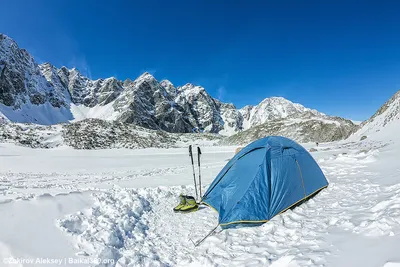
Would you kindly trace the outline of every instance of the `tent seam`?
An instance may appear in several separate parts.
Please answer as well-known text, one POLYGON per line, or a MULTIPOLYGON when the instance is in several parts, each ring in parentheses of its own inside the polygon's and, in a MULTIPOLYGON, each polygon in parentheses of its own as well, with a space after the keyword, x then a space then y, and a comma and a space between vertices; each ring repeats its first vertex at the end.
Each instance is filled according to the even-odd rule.
POLYGON ((302 185, 305 198, 306 196, 306 191, 304 183, 304 181, 301 169, 299 164, 297 160, 298 159, 295 159, 296 163, 297 164, 300 175, 300 176, 302 183, 302 185))
MULTIPOLYGON (((223 219, 227 217, 226 216, 228 216, 228 215, 243 198, 246 194, 253 183, 254 183, 255 179, 262 169, 262 167, 261 167, 265 160, 266 160, 266 156, 265 155, 263 162, 259 165, 258 169, 259 168, 258 172, 256 174, 253 178, 253 179, 249 184, 247 188, 244 192, 242 196, 238 200, 229 210, 230 211, 226 212, 225 216, 223 219)), ((237 193, 237 190, 236 191, 237 193)))
POLYGON ((261 147, 257 147, 245 153, 236 159, 232 164, 225 172, 218 181, 209 192, 209 190, 207 190, 207 194, 203 195, 202 199, 201 200, 205 198, 208 194, 210 194, 221 181, 227 173, 234 165, 240 159, 251 152, 252 152, 259 149, 266 148, 259 146, 261 147))

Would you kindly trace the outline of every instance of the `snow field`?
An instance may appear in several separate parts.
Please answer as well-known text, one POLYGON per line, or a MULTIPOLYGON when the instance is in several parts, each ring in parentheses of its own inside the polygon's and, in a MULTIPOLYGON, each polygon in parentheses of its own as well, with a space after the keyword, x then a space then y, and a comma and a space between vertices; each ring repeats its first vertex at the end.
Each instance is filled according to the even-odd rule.
POLYGON ((205 207, 196 212, 188 214, 173 213, 172 209, 178 202, 179 193, 193 193, 192 186, 131 189, 115 187, 108 191, 95 194, 95 205, 91 208, 59 220, 59 225, 62 230, 73 236, 79 250, 78 254, 114 259, 119 266, 290 266, 385 266, 388 254, 395 255, 393 244, 400 244, 400 185, 395 184, 383 186, 375 182, 384 177, 368 167, 379 160, 381 153, 378 149, 362 150, 356 146, 346 152, 334 146, 327 146, 319 148, 328 152, 316 152, 316 156, 330 183, 329 187, 321 192, 314 198, 296 208, 274 218, 269 222, 259 227, 219 230, 196 249, 191 241, 201 240, 218 222, 218 214, 211 209, 205 207), (377 253, 372 260, 365 260, 363 244, 371 245, 377 253), (355 245, 349 250, 357 252, 348 253, 350 244, 355 245))
MULTIPOLYGON (((210 208, 202 207, 199 211, 187 214, 174 213, 172 209, 179 201, 179 193, 194 195, 192 171, 186 149, 163 149, 79 151, 66 148, 59 148, 47 150, 18 147, 11 144, 0 144, 0 212, 9 216, 0 216, 0 257, 47 257, 87 259, 96 258, 112 260, 116 263, 90 266, 264 266, 281 267, 320 266, 369 267, 396 266, 400 261, 398 250, 400 243, 400 186, 398 182, 400 174, 396 154, 399 148, 398 143, 365 141, 328 143, 315 147, 311 144, 305 144, 306 148, 317 149, 312 154, 322 168, 330 183, 329 187, 307 202, 274 218, 263 226, 224 230, 219 229, 196 249, 192 243, 199 240, 218 224, 218 214, 210 208)), ((208 147, 203 149, 202 166, 203 185, 208 186, 232 155, 235 147, 208 147)))

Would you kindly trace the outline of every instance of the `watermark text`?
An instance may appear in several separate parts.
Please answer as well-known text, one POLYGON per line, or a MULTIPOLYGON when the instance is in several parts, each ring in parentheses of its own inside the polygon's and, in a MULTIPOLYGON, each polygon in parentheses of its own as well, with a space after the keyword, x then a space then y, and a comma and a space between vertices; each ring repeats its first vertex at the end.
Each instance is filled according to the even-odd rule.
POLYGON ((12 257, 2 258, 2 263, 8 265, 32 265, 34 264, 39 266, 46 265, 61 265, 59 266, 66 265, 89 265, 110 264, 114 264, 116 260, 112 259, 93 258, 87 257, 89 258, 22 258, 12 257))

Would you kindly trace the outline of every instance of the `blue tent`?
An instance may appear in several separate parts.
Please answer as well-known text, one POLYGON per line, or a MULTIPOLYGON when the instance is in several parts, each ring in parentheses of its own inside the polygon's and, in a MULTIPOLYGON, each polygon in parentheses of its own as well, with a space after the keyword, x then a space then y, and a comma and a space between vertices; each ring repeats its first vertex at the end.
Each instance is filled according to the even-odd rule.
POLYGON ((277 136, 270 136, 255 141, 244 148, 231 159, 217 176, 201 199, 203 203, 215 209, 219 214, 219 225, 224 228, 235 226, 239 224, 259 224, 264 223, 328 186, 326 178, 316 162, 306 149, 290 139, 277 136))

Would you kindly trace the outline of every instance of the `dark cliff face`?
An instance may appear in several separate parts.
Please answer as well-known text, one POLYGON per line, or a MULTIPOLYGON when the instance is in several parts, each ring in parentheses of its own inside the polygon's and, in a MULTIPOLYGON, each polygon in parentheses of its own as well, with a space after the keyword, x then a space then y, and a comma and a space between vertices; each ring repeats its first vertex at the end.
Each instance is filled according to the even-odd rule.
POLYGON ((40 69, 26 50, 20 49, 14 41, 2 34, 0 37, 0 102, 7 106, 18 106, 31 100, 35 103, 40 104, 44 102, 46 97, 45 93, 48 89, 48 85, 45 79, 41 79, 40 69))

